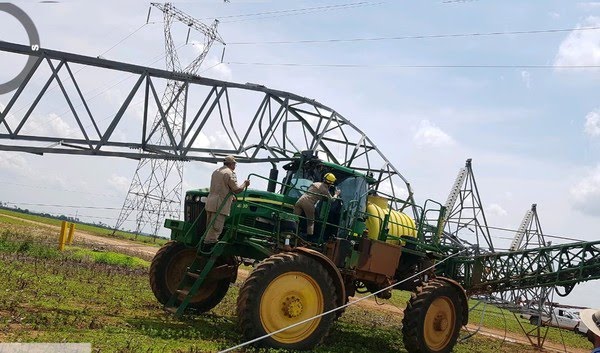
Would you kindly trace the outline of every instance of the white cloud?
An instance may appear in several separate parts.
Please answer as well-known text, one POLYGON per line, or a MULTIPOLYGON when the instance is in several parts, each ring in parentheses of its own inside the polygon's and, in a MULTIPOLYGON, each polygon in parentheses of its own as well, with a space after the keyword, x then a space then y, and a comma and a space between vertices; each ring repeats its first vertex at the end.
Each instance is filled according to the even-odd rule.
POLYGON ((113 187, 116 191, 123 192, 127 192, 129 188, 130 184, 130 179, 126 177, 117 175, 113 173, 107 181, 109 185, 113 187))
POLYGON ((392 190, 393 192, 394 190, 395 197, 402 199, 406 199, 408 196, 408 192, 406 188, 395 183, 387 181, 380 184, 378 190, 383 193, 387 195, 392 195, 392 190))
POLYGON ((522 71, 521 72, 521 78, 525 85, 528 89, 531 88, 531 76, 529 72, 525 70, 524 70, 522 71))
POLYGON ((200 76, 213 78, 228 81, 232 81, 232 71, 229 65, 226 64, 215 57, 207 57, 204 61, 201 68, 198 73, 200 76))
POLYGON ((557 12, 549 12, 549 16, 554 19, 558 19, 560 18, 560 14, 557 12))
POLYGON ((494 203, 492 205, 491 203, 487 209, 487 211, 490 215, 499 216, 504 216, 508 215, 508 212, 498 204, 494 203))
POLYGON ((192 45, 193 50, 194 48, 194 52, 196 55, 200 55, 205 49, 205 44, 197 40, 191 40, 190 42, 192 45))
POLYGON ((6 171, 20 175, 28 174, 30 169, 29 165, 26 160, 22 155, 12 152, 0 152, 0 170, 6 170, 6 171))
POLYGON ((436 126, 428 120, 421 120, 418 127, 417 131, 413 137, 413 141, 420 147, 424 147, 428 146, 433 147, 440 147, 454 145, 455 143, 452 137, 436 126))
MULTIPOLYGON (((592 30, 581 30, 579 31, 572 31, 560 45, 554 63, 555 66, 584 65, 600 65, 600 31, 592 30)), ((596 27, 600 26, 600 17, 590 16, 583 21, 583 23, 578 23, 577 28, 588 27, 596 27)))
POLYGON ((39 117, 32 117, 26 122, 23 128, 23 132, 44 136, 61 137, 80 138, 83 136, 78 128, 73 128, 60 116, 54 113, 50 113, 47 117, 43 118, 39 117))
POLYGON ((211 135, 207 135, 202 132, 200 132, 194 141, 192 145, 195 148, 204 148, 225 149, 229 149, 234 148, 229 138, 225 132, 221 131, 217 131, 211 135))
POLYGON ((593 1, 591 2, 581 2, 577 4, 578 7, 584 10, 592 10, 600 8, 600 2, 597 2, 593 1))
POLYGON ((600 164, 575 185, 570 191, 573 207, 578 210, 586 214, 598 217, 600 214, 600 164))
POLYGON ((592 137, 596 137, 600 136, 600 108, 590 112, 586 115, 585 120, 584 130, 586 134, 592 137))

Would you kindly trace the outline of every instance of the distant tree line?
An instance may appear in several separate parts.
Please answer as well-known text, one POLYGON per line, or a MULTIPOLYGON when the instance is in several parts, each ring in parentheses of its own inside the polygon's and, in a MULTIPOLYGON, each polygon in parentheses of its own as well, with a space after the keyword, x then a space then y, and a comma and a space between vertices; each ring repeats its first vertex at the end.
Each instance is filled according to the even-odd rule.
MULTIPOLYGON (((49 218, 64 221, 81 224, 93 226, 104 229, 112 231, 114 228, 107 224, 101 221, 95 222, 86 222, 79 219, 81 218, 62 215, 56 215, 44 212, 38 212, 32 211, 28 209, 23 209, 15 205, 11 207, 8 203, 0 201, 0 209, 4 209, 16 212, 49 218)), ((135 231, 128 230, 122 230, 126 232, 133 233, 135 231)), ((153 236, 149 234, 139 233, 143 235, 151 237, 153 236)))

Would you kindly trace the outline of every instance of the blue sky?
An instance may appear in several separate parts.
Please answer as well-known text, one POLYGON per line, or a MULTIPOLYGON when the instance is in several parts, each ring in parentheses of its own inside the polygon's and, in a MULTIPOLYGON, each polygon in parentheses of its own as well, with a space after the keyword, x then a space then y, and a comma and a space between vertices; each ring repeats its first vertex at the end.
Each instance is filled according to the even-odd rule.
MULTIPOLYGON (((536 202, 545 233, 596 241, 600 236, 600 131, 599 68, 561 69, 553 66, 600 65, 600 30, 564 31, 553 33, 322 43, 268 44, 239 45, 234 43, 461 34, 600 27, 600 2, 586 1, 344 1, 202 1, 174 2, 178 8, 207 22, 220 17, 219 31, 227 43, 224 64, 218 64, 222 46, 216 45, 200 71, 203 76, 239 82, 253 82, 313 98, 337 110, 365 132, 412 184, 418 200, 445 200, 457 172, 467 158, 473 158, 476 177, 491 225, 516 228, 530 205, 536 202), (281 13, 244 17, 226 17, 235 15, 346 4, 357 3, 342 9, 294 12, 290 17, 281 13), (403 68, 399 66, 507 65, 513 68, 403 68), (324 64, 353 64, 361 67, 342 68, 318 66, 324 64), (316 66, 277 66, 283 62, 316 66), (265 66, 233 63, 269 63, 265 66), (530 65, 540 65, 546 68, 524 68, 530 65)), ((145 23, 149 3, 137 1, 108 2, 64 1, 52 5, 26 0, 16 3, 32 17, 39 30, 43 47, 105 58, 162 68, 163 37, 161 23, 147 24, 113 49, 106 51, 145 23)), ((107 208, 120 208, 137 162, 119 159, 86 157, 40 156, 0 152, 0 200, 25 204, 96 205, 107 208)), ((46 105, 40 107, 38 129, 71 129, 62 100, 51 95, 46 105)), ((29 206, 34 210, 71 213, 112 224, 119 211, 29 206)), ((205 186, 213 165, 186 164, 184 188, 205 186)), ((26 36, 15 21, 0 12, 0 39, 24 43, 26 36)), ((95 104, 111 106, 128 88, 125 83, 103 91, 95 104)), ((22 63, 1 54, 0 80, 9 79, 22 63)), ((110 86, 114 79, 95 72, 87 79, 101 88, 110 86)), ((571 301, 587 300, 586 304, 596 307, 584 285, 571 301)), ((182 48, 184 58, 190 58, 195 49, 191 44, 182 48)), ((179 27, 175 42, 183 44, 185 29, 179 27)), ((161 21, 157 10, 152 10, 151 22, 161 21)), ((0 94, 0 103, 5 104, 11 96, 0 94)))

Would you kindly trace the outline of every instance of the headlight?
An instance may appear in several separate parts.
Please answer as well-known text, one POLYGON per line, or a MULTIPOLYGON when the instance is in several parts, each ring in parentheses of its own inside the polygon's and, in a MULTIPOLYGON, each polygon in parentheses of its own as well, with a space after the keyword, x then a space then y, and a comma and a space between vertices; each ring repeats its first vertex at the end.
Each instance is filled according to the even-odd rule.
POLYGON ((195 202, 199 202, 200 200, 200 196, 195 196, 194 199, 195 202))

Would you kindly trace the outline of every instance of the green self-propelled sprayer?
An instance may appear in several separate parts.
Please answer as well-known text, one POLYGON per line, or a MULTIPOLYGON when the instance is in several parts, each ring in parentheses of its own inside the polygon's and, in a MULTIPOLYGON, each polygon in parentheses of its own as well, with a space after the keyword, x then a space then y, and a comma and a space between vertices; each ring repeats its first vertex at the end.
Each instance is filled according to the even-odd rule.
MULTIPOLYGON (((465 249, 442 242, 445 207, 428 199, 424 207, 376 191, 377 180, 367 174, 321 160, 311 152, 305 152, 284 166, 285 176, 279 183, 273 170, 268 179, 257 175, 250 177, 267 179, 267 191, 248 189, 238 195, 219 241, 210 251, 203 253, 201 245, 207 226, 204 206, 208 189, 188 190, 185 199, 184 221, 167 219, 164 225, 171 230, 171 241, 158 251, 151 265, 151 285, 156 298, 179 317, 186 311, 200 313, 210 310, 222 300, 231 284, 237 280, 238 266, 243 259, 257 264, 242 286, 237 301, 237 313, 242 332, 249 341, 345 305, 357 293, 371 292, 384 299, 391 297, 391 288, 413 292, 405 310, 402 329, 405 347, 410 352, 450 352, 455 344, 461 327, 468 321, 468 295, 545 285, 571 286, 576 283, 600 277, 599 242, 572 244, 506 253, 468 254, 465 249), (317 203, 315 231, 311 238, 305 235, 305 218, 293 214, 293 205, 311 184, 331 172, 337 176, 335 187, 341 191, 340 197, 317 203)), ((292 349, 310 349, 322 341, 334 321, 343 313, 341 309, 257 341, 257 345, 292 349)))

